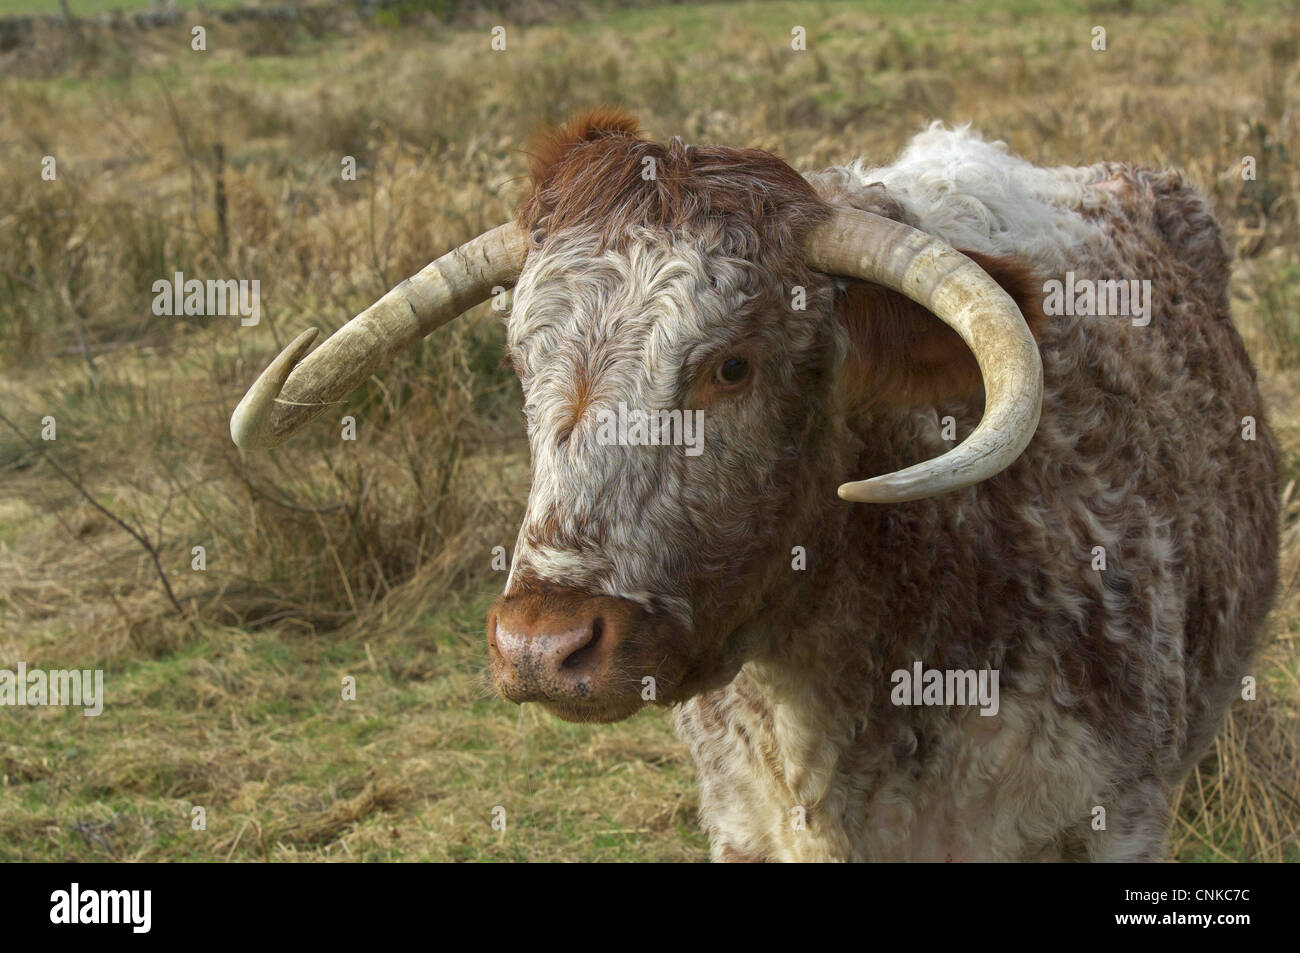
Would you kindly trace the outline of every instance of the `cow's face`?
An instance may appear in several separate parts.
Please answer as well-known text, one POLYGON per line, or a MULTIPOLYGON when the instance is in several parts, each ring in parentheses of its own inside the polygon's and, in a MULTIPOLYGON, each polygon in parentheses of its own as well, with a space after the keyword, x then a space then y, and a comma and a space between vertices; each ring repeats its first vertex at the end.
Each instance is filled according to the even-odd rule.
POLYGON ((666 234, 645 231, 618 250, 599 250, 594 235, 557 236, 543 245, 521 277, 508 330, 509 356, 521 379, 532 458, 532 486, 507 588, 489 621, 489 643, 498 689, 511 700, 544 700, 554 712, 578 719, 626 716, 646 698, 671 702, 733 672, 745 648, 728 642, 755 609, 784 527, 799 505, 795 495, 826 428, 822 412, 838 351, 830 323, 813 317, 828 296, 824 281, 800 292, 728 250, 725 234, 666 234), (791 311, 791 296, 802 295, 810 310, 791 311))
MULTIPOLYGON (((487 624, 492 674, 498 692, 512 701, 540 701, 555 714, 573 720, 615 720, 651 701, 673 703, 730 678, 752 648, 745 633, 779 567, 788 570, 790 521, 803 507, 808 470, 829 451, 831 381, 845 351, 844 332, 830 320, 831 282, 801 267, 796 233, 776 237, 754 225, 757 216, 796 232, 818 217, 820 206, 810 189, 782 165, 783 195, 771 195, 772 157, 728 155, 729 182, 677 183, 698 190, 769 188, 769 195, 739 210, 711 194, 697 196, 716 213, 674 218, 659 203, 691 201, 639 177, 641 152, 625 137, 619 142, 583 142, 575 152, 609 146, 607 159, 566 188, 619 187, 618 172, 637 176, 612 218, 605 204, 566 219, 542 184, 525 219, 537 240, 518 283, 508 324, 508 354, 521 380, 532 459, 532 485, 505 592, 492 609, 487 624), (618 215, 636 202, 647 203, 640 221, 618 215)), ((658 175, 682 176, 697 155, 683 146, 657 147, 658 175)))
MULTIPOLYGON (((814 543, 840 480, 854 476, 863 453, 880 472, 909 463, 913 448, 882 443, 890 428, 862 428, 862 418, 957 398, 983 403, 979 366, 957 333, 922 307, 877 284, 827 278, 804 265, 805 237, 831 213, 810 184, 783 162, 763 152, 653 143, 636 137, 634 122, 616 114, 583 117, 536 145, 532 193, 520 219, 532 238, 508 323, 508 354, 521 379, 532 457, 532 485, 505 592, 489 614, 487 629, 493 681, 504 698, 538 702, 572 720, 615 720, 651 701, 670 704, 726 682, 759 647, 773 606, 793 604, 806 573, 792 572, 792 547, 814 543)), ((1040 283, 1024 263, 972 255, 1018 302, 1032 329, 1042 326, 1040 283)), ((818 186, 844 204, 875 207, 885 219, 905 213, 881 188, 840 195, 833 176, 818 186)), ((888 440, 907 441, 905 426, 888 440)))

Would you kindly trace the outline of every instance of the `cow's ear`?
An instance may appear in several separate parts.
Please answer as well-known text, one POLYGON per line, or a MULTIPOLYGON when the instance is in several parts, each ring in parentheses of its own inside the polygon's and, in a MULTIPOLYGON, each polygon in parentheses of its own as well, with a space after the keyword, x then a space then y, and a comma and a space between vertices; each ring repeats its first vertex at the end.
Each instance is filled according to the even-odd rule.
MULTIPOLYGON (((923 307, 900 294, 873 283, 845 279, 836 304, 852 341, 853 380, 860 386, 853 390, 868 406, 895 407, 928 406, 946 399, 976 395, 983 384, 975 357, 956 332, 923 307)), ((1045 326, 1042 283, 1030 265, 1022 260, 963 251, 992 277, 1016 302, 1036 340, 1045 326)))
POLYGON ((575 147, 610 136, 640 137, 640 123, 630 114, 620 109, 608 107, 598 107, 575 114, 557 127, 544 129, 535 135, 528 153, 532 183, 535 189, 545 183, 562 159, 575 147))

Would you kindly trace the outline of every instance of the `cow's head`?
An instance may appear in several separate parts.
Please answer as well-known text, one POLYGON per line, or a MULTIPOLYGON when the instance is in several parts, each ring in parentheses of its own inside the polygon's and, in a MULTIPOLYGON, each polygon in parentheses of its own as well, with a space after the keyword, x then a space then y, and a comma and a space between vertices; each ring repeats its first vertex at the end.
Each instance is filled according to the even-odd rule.
POLYGON ((490 294, 493 287, 516 282, 507 353, 521 380, 532 458, 532 486, 506 589, 488 614, 487 637, 494 685, 510 701, 539 701, 557 715, 574 720, 615 720, 651 701, 673 703, 729 679, 754 648, 752 624, 775 586, 789 585, 789 548, 835 500, 829 491, 859 460, 850 425, 863 409, 931 399, 985 386, 985 418, 962 444, 934 460, 838 489, 848 501, 889 502, 921 498, 978 482, 1006 467, 1026 445, 1037 423, 1042 373, 1034 340, 1016 304, 990 273, 1024 302, 1026 276, 995 261, 974 262, 925 234, 884 216, 828 204, 793 168, 766 152, 648 142, 626 115, 598 110, 541 138, 532 152, 533 190, 516 223, 497 228, 430 265, 352 321, 295 368, 315 333, 302 334, 261 376, 231 420, 240 446, 272 446, 348 391, 393 353, 490 294))

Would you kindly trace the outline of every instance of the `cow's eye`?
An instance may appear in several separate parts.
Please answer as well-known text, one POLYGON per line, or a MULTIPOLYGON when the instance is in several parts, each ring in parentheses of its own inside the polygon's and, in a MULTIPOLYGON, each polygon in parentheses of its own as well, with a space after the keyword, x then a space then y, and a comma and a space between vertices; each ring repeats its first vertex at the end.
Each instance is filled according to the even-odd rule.
POLYGON ((749 372, 749 364, 745 359, 737 357, 729 357, 720 364, 716 373, 717 380, 724 384, 737 384, 744 380, 749 372))

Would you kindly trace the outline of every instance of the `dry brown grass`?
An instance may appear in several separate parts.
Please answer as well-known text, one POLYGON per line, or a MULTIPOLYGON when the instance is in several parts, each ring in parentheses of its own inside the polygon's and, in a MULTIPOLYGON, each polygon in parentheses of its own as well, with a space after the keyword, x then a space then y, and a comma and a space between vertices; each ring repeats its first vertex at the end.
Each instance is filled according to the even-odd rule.
MULTIPOLYGON (((1061 163, 1113 158, 1184 167, 1235 226, 1237 316, 1257 361, 1291 480, 1300 476, 1300 260, 1300 127, 1295 114, 1300 27, 1294 6, 1241 5, 1230 16, 1193 4, 1128 15, 1113 7, 1042 9, 1032 16, 946 3, 896 17, 864 4, 666 8, 510 29, 508 54, 489 54, 485 30, 369 29, 267 37, 214 24, 206 55, 189 51, 187 30, 77 42, 49 32, 34 46, 0 56, 0 339, 5 365, 0 405, 40 450, 0 426, 0 664, 106 666, 118 710, 97 720, 39 717, 28 735, 0 733, 0 853, 23 857, 351 858, 698 857, 689 766, 658 715, 607 728, 562 727, 485 699, 476 625, 492 587, 491 547, 511 547, 528 481, 516 383, 500 365, 500 324, 487 308, 437 334, 351 398, 359 440, 345 444, 327 419, 276 455, 242 455, 228 443, 227 414, 267 358, 304 325, 334 327, 437 254, 511 215, 522 194, 523 149, 534 126, 596 101, 628 105, 653 133, 774 149, 805 168, 864 154, 883 161, 930 117, 972 122, 1037 162, 1061 163), (258 278, 262 283, 262 325, 241 329, 236 318, 158 318, 150 312, 152 282, 179 270, 188 276, 258 278), (183 611, 168 602, 146 550, 53 473, 45 454, 79 477, 86 491, 154 545, 183 611), (368 672, 365 705, 345 711, 336 700, 339 675, 368 672), (210 838, 186 841, 188 803, 211 807, 210 838), (499 837, 484 821, 492 805, 510 805, 512 833, 499 837), (1108 53, 1087 49, 1092 23, 1108 25, 1108 53), (810 52, 789 53, 789 28, 807 26, 810 52), (58 182, 40 181, 40 156, 58 157, 58 182), (1234 174, 1245 154, 1259 161, 1255 183, 1234 174), (208 572, 190 571, 191 546, 207 547, 208 572), (56 417, 59 440, 39 442, 39 420, 56 417), (359 181, 340 180, 342 156, 358 158, 359 181), (221 212, 216 145, 224 147, 221 212)), ((1282 589, 1260 664, 1260 701, 1238 704, 1224 733, 1184 792, 1172 842, 1180 859, 1295 859, 1300 821, 1300 500, 1288 503, 1282 589)))

